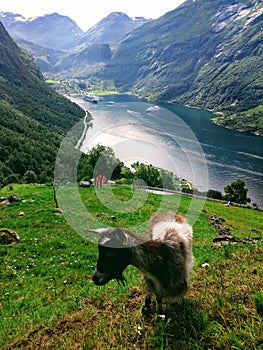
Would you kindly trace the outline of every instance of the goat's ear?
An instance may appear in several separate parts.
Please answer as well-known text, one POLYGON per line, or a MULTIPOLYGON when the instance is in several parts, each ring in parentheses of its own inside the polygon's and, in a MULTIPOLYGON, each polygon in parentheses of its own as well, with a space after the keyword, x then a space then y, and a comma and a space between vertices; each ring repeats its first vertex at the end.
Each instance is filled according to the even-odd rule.
POLYGON ((103 228, 95 229, 86 228, 85 230, 89 232, 95 233, 99 235, 101 235, 105 234, 110 233, 111 230, 107 228, 103 228))

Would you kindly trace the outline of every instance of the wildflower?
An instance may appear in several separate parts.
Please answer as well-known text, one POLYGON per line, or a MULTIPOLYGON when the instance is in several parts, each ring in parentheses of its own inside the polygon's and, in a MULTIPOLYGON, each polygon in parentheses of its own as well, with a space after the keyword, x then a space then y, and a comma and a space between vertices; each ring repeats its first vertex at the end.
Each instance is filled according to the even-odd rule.
POLYGON ((165 320, 166 316, 163 314, 159 315, 158 314, 159 318, 161 318, 163 320, 165 320))
POLYGON ((200 266, 202 267, 207 267, 211 266, 207 263, 205 263, 200 266))
POLYGON ((142 327, 141 326, 137 326, 137 333, 140 335, 142 335, 142 331, 141 333, 142 330, 142 327))

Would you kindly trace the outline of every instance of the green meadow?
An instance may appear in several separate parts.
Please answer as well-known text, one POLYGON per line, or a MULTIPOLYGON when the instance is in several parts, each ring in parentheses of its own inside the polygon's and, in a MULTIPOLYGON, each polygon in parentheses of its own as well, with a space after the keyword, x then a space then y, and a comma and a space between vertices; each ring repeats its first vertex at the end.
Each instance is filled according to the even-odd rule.
POLYGON ((263 211, 238 207, 227 207, 220 203, 176 195, 147 194, 138 190, 133 194, 130 187, 124 186, 113 188, 78 188, 79 197, 87 211, 79 213, 79 226, 72 228, 71 222, 66 220, 67 214, 74 202, 70 188, 67 193, 58 194, 58 198, 69 198, 65 216, 55 205, 52 186, 36 185, 13 185, 0 189, 0 197, 7 197, 14 193, 18 194, 21 201, 0 206, 0 228, 8 228, 18 233, 20 242, 0 245, 0 349, 139 349, 207 349, 251 349, 258 350, 263 349, 263 239, 263 211), (195 262, 188 292, 184 298, 175 304, 164 306, 164 315, 153 314, 147 317, 142 317, 141 310, 145 296, 139 271, 130 265, 124 273, 128 283, 124 286, 112 281, 101 287, 95 286, 92 277, 98 256, 97 245, 85 237, 85 227, 99 227, 116 225, 132 229, 139 234, 147 234, 147 221, 156 210, 165 211, 172 210, 186 216, 193 225, 194 235, 193 247, 195 262), (219 234, 208 218, 213 214, 224 219, 233 237, 240 238, 258 238, 255 242, 237 242, 227 241, 217 245, 213 241, 219 234), (120 210, 116 210, 111 205, 115 198, 120 210), (135 206, 129 211, 130 205, 135 206))

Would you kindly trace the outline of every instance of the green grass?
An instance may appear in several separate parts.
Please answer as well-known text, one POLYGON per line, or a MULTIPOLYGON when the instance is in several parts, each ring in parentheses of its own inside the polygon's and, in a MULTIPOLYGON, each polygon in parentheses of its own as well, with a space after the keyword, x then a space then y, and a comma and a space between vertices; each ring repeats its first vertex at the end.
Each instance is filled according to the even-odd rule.
MULTIPOLYGON (((55 208, 52 187, 37 185, 13 185, 13 189, 7 187, 0 190, 0 198, 17 192, 23 201, 0 207, 0 226, 14 230, 20 235, 20 242, 10 245, 0 245, 0 349, 185 349, 262 349, 263 320, 262 315, 262 277, 263 243, 227 245, 219 249, 214 247, 212 241, 218 234, 207 218, 213 213, 224 218, 233 235, 240 237, 262 237, 263 229, 262 212, 238 207, 226 207, 222 204, 209 201, 205 203, 195 199, 194 205, 189 197, 150 195, 140 203, 143 193, 138 192, 136 197, 132 197, 131 189, 124 186, 113 189, 113 194, 123 208, 128 207, 132 198, 139 207, 132 212, 117 212, 108 208, 112 201, 112 194, 109 188, 98 189, 103 195, 103 204, 99 201, 94 188, 78 190, 89 215, 81 214, 80 220, 84 220, 83 226, 93 226, 118 225, 131 228, 143 235, 144 224, 156 210, 166 211, 171 209, 194 219, 194 249, 195 263, 189 290, 185 298, 176 304, 164 306, 165 319, 161 319, 157 314, 145 319, 141 316, 144 294, 139 272, 133 267, 129 267, 123 272, 128 282, 126 286, 119 285, 114 280, 102 287, 95 286, 91 279, 97 259, 97 246, 74 231, 66 220, 55 208), (115 223, 106 216, 99 217, 95 215, 100 212, 117 216, 115 223), (21 211, 25 212, 25 216, 18 216, 21 211), (205 263, 209 263, 205 268, 201 265, 205 263)), ((72 198, 68 201, 72 206, 74 202, 72 198)))

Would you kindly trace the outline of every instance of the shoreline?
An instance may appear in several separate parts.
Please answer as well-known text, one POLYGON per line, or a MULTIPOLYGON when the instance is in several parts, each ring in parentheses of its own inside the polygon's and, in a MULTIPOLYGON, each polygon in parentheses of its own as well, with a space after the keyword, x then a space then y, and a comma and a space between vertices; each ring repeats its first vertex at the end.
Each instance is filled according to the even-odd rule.
POLYGON ((257 131, 252 131, 248 129, 241 129, 243 130, 234 127, 226 126, 222 125, 221 123, 216 120, 216 118, 227 118, 223 112, 221 112, 211 109, 206 109, 201 107, 195 106, 188 104, 180 104, 167 101, 150 101, 146 99, 140 98, 139 94, 129 92, 123 93, 124 92, 108 91, 103 92, 105 93, 92 92, 93 94, 98 96, 117 95, 127 94, 128 95, 132 95, 143 101, 151 103, 151 102, 160 103, 160 104, 165 103, 173 105, 177 105, 190 108, 207 111, 215 115, 215 117, 210 119, 212 123, 220 127, 231 130, 239 132, 244 133, 246 132, 256 136, 263 137, 263 134, 256 130, 257 131))
POLYGON ((246 133, 244 132, 252 134, 256 136, 263 137, 263 134, 262 134, 257 131, 252 131, 248 129, 242 129, 242 130, 240 129, 228 126, 221 125, 216 119, 217 118, 211 118, 211 120, 212 122, 220 127, 231 130, 236 131, 242 133, 246 133))
MULTIPOLYGON (((243 130, 233 127, 225 126, 220 124, 216 119, 217 118, 227 118, 223 112, 216 111, 212 109, 204 109, 200 107, 194 106, 187 104, 185 104, 181 106, 184 106, 190 108, 201 110, 205 110, 214 114, 215 116, 215 117, 210 119, 214 124, 220 127, 231 130, 239 132, 246 132, 254 135, 257 136, 263 137, 263 132, 262 134, 258 131, 252 131, 248 129, 241 129, 243 130)), ((173 104, 175 103, 171 103, 169 104, 173 104)), ((157 102, 158 104, 158 101, 157 102)))

